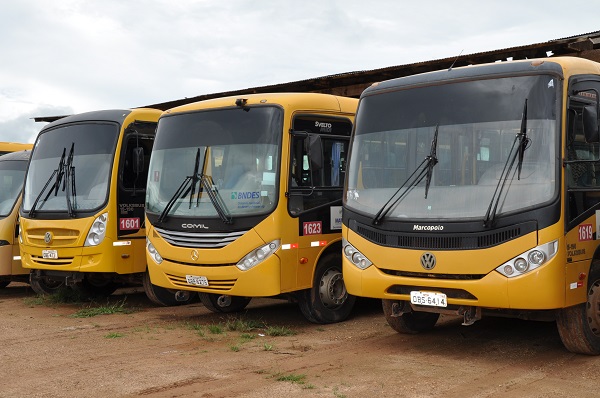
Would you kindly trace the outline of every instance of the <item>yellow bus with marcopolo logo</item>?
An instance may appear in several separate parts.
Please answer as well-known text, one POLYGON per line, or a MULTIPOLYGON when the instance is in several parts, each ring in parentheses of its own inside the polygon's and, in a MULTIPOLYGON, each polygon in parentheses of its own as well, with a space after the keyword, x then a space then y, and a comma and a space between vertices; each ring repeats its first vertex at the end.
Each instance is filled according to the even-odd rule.
MULTIPOLYGON (((12 282, 28 282, 29 270, 22 269, 18 241, 19 217, 19 208, 21 201, 21 193, 26 169, 31 151, 20 150, 0 156, 0 287, 4 288, 12 282)), ((0 142, 0 150, 13 149, 26 147, 31 148, 33 144, 15 144, 9 148, 4 146, 0 142)))
POLYGON ((383 307, 388 323, 400 333, 416 333, 433 328, 442 313, 462 315, 464 325, 470 325, 486 314, 555 321, 566 349, 583 354, 600 354, 600 175, 599 120, 600 64, 585 59, 560 57, 471 66, 394 79, 371 86, 361 94, 351 145, 344 198, 343 233, 344 244, 343 274, 349 294, 383 299, 383 307))
POLYGON ((189 104, 166 111, 160 118, 149 170, 146 203, 148 265, 152 283, 168 289, 182 289, 198 292, 204 305, 213 312, 230 312, 243 309, 253 297, 285 297, 298 301, 302 313, 312 322, 325 323, 341 321, 351 313, 355 298, 347 294, 341 274, 341 197, 345 175, 346 156, 357 100, 338 96, 310 93, 281 93, 222 98, 189 104))
POLYGON ((148 297, 157 304, 170 305, 186 302, 191 296, 186 292, 170 291, 151 284, 146 271, 144 213, 145 190, 149 161, 160 110, 143 109, 113 110, 89 112, 62 118, 50 123, 41 130, 34 145, 23 188, 20 243, 23 267, 30 270, 30 283, 34 291, 40 294, 49 294, 66 285, 88 297, 108 295, 121 286, 134 283, 143 284, 148 297))

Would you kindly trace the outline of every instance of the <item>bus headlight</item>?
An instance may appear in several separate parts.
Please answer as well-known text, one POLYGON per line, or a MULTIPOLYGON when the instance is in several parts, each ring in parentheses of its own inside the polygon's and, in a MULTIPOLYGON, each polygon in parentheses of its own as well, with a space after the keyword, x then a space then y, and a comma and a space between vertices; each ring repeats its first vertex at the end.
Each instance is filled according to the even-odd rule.
POLYGON ((558 239, 549 243, 541 245, 526 252, 506 262, 502 265, 496 268, 496 271, 509 278, 511 278, 519 276, 529 272, 541 266, 546 263, 556 255, 558 248, 558 239))
POLYGON ((103 213, 95 219, 87 235, 84 246, 96 246, 100 244, 103 240, 105 236, 106 230, 106 226, 108 218, 108 213, 103 213))
POLYGON ((248 270, 252 268, 260 263, 265 260, 278 250, 280 246, 280 240, 275 240, 254 250, 241 259, 235 266, 242 271, 248 270))
POLYGON ((369 267, 372 263, 368 258, 361 253, 344 239, 342 239, 343 253, 346 258, 353 264, 357 267, 363 270, 369 267))
POLYGON ((146 244, 147 250, 150 256, 154 261, 155 263, 160 265, 163 261, 162 257, 158 252, 149 239, 146 239, 146 244))

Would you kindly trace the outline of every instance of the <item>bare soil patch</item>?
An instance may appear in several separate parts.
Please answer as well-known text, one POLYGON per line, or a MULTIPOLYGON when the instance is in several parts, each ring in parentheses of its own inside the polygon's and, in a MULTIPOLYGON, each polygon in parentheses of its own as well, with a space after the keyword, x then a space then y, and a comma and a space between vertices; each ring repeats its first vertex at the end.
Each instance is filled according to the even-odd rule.
POLYGON ((39 298, 25 284, 12 284, 0 291, 0 328, 2 339, 0 350, 0 397, 261 397, 507 397, 598 397, 600 358, 571 354, 563 348, 554 324, 499 318, 486 318, 468 327, 461 326, 459 318, 443 317, 432 332, 419 335, 399 335, 388 326, 382 314, 380 301, 360 300, 350 320, 339 324, 317 325, 306 322, 295 303, 255 298, 244 312, 233 315, 213 314, 198 303, 179 307, 159 308, 151 304, 140 290, 120 290, 104 302, 92 304, 55 304, 39 298), (92 307, 104 309, 107 314, 90 316, 92 307))

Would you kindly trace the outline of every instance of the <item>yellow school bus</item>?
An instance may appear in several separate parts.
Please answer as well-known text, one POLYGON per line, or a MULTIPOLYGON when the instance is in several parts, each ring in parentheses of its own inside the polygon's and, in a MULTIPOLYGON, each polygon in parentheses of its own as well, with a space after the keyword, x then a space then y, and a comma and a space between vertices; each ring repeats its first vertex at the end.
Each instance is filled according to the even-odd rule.
MULTIPOLYGON (((22 150, 0 156, 0 287, 3 288, 9 285, 11 281, 22 282, 28 282, 29 270, 22 269, 17 237, 19 225, 19 208, 21 201, 21 191, 30 154, 30 151, 22 150)), ((32 144, 13 144, 27 147, 31 148, 32 144)), ((0 142, 0 150, 7 149, 0 142)))
POLYGON ((470 325, 486 314, 556 321, 564 346, 573 353, 600 354, 600 181, 599 118, 600 64, 585 59, 561 57, 470 66, 395 79, 370 86, 361 96, 350 150, 347 185, 344 197, 343 233, 344 245, 343 274, 349 294, 383 299, 383 307, 388 323, 400 333, 416 333, 433 328, 442 313, 462 315, 464 325, 470 325))
POLYGON ((150 165, 146 203, 148 266, 152 283, 167 289, 180 289, 198 292, 203 304, 213 312, 231 312, 243 309, 253 297, 286 297, 298 301, 303 315, 312 322, 323 323, 342 321, 351 313, 355 298, 347 294, 341 274, 341 200, 348 143, 358 100, 330 95, 305 93, 259 94, 202 101, 168 110, 160 117, 150 165))
POLYGON ((40 294, 50 294, 65 286, 72 288, 85 297, 108 295, 122 285, 142 283, 149 298, 157 304, 170 305, 188 300, 190 294, 166 290, 151 284, 146 271, 144 211, 145 190, 149 161, 157 123, 161 110, 143 109, 111 110, 89 112, 62 118, 45 126, 36 139, 25 178, 21 211, 20 247, 23 267, 30 270, 30 283, 34 291, 40 294))

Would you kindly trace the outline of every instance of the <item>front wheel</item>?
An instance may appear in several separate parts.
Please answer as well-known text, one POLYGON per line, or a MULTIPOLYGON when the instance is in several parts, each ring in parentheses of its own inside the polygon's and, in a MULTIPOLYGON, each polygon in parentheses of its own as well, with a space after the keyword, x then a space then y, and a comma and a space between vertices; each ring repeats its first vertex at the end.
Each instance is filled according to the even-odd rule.
POLYGON ((341 255, 333 253, 326 255, 318 262, 313 282, 312 288, 299 292, 299 307, 305 318, 314 323, 322 324, 339 322, 344 320, 350 315, 357 297, 348 294, 343 280, 341 255))
POLYGON ((91 300, 99 298, 104 298, 109 296, 117 290, 121 286, 113 281, 111 276, 104 274, 89 273, 84 277, 82 281, 74 284, 72 288, 79 296, 82 299, 87 300, 91 300))
POLYGON ((600 262, 595 262, 592 266, 588 279, 588 287, 587 302, 577 305, 559 310, 557 316, 557 327, 562 341, 565 347, 571 352, 590 355, 596 355, 600 354, 600 262))
POLYGON ((143 287, 147 297, 155 304, 162 306, 174 306, 192 303, 195 295, 190 291, 175 291, 152 284, 147 270, 142 277, 143 283, 143 287))
POLYGON ((244 309, 252 299, 248 297, 234 296, 206 293, 198 293, 200 299, 203 305, 209 310, 216 313, 230 313, 240 311, 244 309))
POLYGON ((39 295, 51 295, 56 293, 65 287, 65 280, 58 280, 50 279, 44 276, 38 274, 34 272, 30 272, 29 281, 30 285, 35 293, 39 295))
POLYGON ((393 305, 398 302, 394 300, 382 300, 383 311, 387 322, 396 332, 404 334, 417 334, 417 333, 433 329, 440 315, 439 313, 434 313, 414 311, 404 313, 398 316, 393 316, 393 305))

